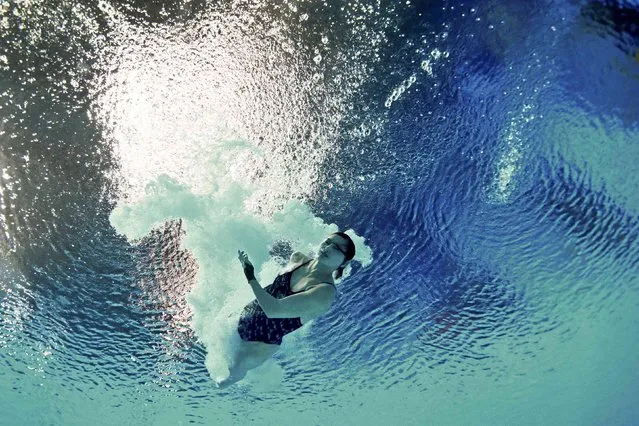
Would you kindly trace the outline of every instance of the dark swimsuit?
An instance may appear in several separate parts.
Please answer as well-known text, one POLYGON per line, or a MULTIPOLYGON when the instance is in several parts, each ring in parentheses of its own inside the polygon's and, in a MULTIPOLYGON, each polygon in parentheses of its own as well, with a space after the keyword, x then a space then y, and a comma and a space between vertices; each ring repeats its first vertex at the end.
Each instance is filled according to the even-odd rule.
MULTIPOLYGON (((241 339, 247 341, 257 341, 265 343, 281 345, 283 336, 294 331, 302 326, 301 318, 268 318, 264 312, 256 299, 244 307, 239 319, 238 330, 241 339)), ((293 270, 277 276, 272 284, 264 288, 272 296, 279 299, 298 293, 291 290, 290 285, 291 277, 293 272, 308 262, 304 262, 293 270)))

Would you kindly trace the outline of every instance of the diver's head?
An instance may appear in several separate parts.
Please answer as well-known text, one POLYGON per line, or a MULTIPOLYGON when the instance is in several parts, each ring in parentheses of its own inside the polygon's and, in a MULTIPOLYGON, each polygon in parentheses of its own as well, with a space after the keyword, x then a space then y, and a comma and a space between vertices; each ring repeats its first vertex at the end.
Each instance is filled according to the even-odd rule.
POLYGON ((337 233, 330 234, 322 243, 318 252, 318 260, 326 265, 331 267, 335 270, 336 278, 340 278, 345 267, 355 255, 355 246, 352 240, 347 234, 340 232, 335 232, 337 233))

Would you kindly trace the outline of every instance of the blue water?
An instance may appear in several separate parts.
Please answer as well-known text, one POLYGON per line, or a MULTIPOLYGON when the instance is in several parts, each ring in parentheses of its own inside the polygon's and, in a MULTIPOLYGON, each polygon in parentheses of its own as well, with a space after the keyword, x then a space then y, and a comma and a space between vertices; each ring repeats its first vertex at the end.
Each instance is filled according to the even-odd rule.
POLYGON ((628 425, 637 424, 639 265, 639 173, 639 43, 637 2, 570 1, 406 2, 143 2, 68 2, 0 2, 0 425, 132 424, 413 425, 557 424, 628 425), (325 235, 338 229, 351 233, 359 251, 330 312, 287 338, 273 359, 235 386, 218 391, 213 380, 224 372, 233 346, 233 315, 251 296, 234 253, 246 249, 266 285, 293 249, 312 253, 325 235))

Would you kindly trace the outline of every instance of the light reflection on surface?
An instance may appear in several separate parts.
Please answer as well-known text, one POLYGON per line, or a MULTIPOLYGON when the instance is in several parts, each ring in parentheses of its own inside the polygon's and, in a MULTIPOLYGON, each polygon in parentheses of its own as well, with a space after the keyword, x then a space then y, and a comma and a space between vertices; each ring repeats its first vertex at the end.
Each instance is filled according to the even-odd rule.
MULTIPOLYGON (((109 71, 96 81, 93 114, 104 124, 120 163, 125 199, 138 199, 146 183, 163 173, 191 186, 197 193, 209 192, 234 180, 257 185, 249 202, 271 212, 289 198, 307 197, 315 192, 323 181, 321 167, 328 154, 337 150, 336 139, 350 92, 357 89, 365 75, 352 74, 346 82, 334 66, 348 67, 351 61, 341 63, 341 54, 327 35, 323 35, 321 49, 313 48, 313 60, 308 62, 310 40, 297 39, 290 24, 283 21, 266 22, 261 13, 297 13, 297 8, 281 11, 268 9, 266 4, 256 3, 234 14, 203 13, 195 20, 176 25, 137 26, 121 18, 115 19, 115 39, 110 49, 102 54, 102 67, 109 71), (324 80, 335 74, 335 81, 324 80)), ((361 13, 372 14, 373 8, 364 8, 361 13)), ((365 55, 366 51, 356 51, 356 55, 365 55)), ((378 43, 364 39, 360 42, 378 43)))

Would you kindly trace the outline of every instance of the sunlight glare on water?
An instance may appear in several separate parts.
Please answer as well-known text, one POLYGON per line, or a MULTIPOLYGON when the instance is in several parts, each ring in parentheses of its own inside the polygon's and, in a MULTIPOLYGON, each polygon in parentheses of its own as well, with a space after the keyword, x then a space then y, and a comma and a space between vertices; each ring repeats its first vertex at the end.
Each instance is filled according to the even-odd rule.
MULTIPOLYGON (((310 197, 324 180, 320 173, 328 151, 335 149, 334 135, 348 90, 331 99, 313 99, 313 94, 320 91, 322 83, 316 80, 305 81, 306 70, 298 68, 296 51, 281 48, 288 41, 276 32, 265 35, 255 29, 255 18, 250 14, 231 15, 205 14, 185 25, 134 26, 111 9, 119 38, 109 54, 104 55, 102 68, 114 71, 97 81, 94 110, 110 137, 118 160, 122 191, 118 206, 111 215, 112 225, 131 240, 139 239, 168 220, 181 220, 185 231, 184 246, 193 256, 198 265, 197 278, 189 299, 194 311, 193 328, 208 350, 208 367, 215 378, 223 378, 230 355, 230 343, 235 337, 237 311, 252 298, 238 270, 235 251, 240 248, 249 251, 257 268, 267 261, 267 247, 276 239, 292 240, 310 249, 336 226, 325 226, 302 205, 287 200, 310 197), (263 224, 250 211, 271 215, 286 203, 285 210, 263 224), (277 73, 264 74, 265 67, 277 73)), ((359 261, 370 264, 370 255, 361 243, 359 261)), ((278 266, 272 262, 264 267, 272 277, 278 266)))

